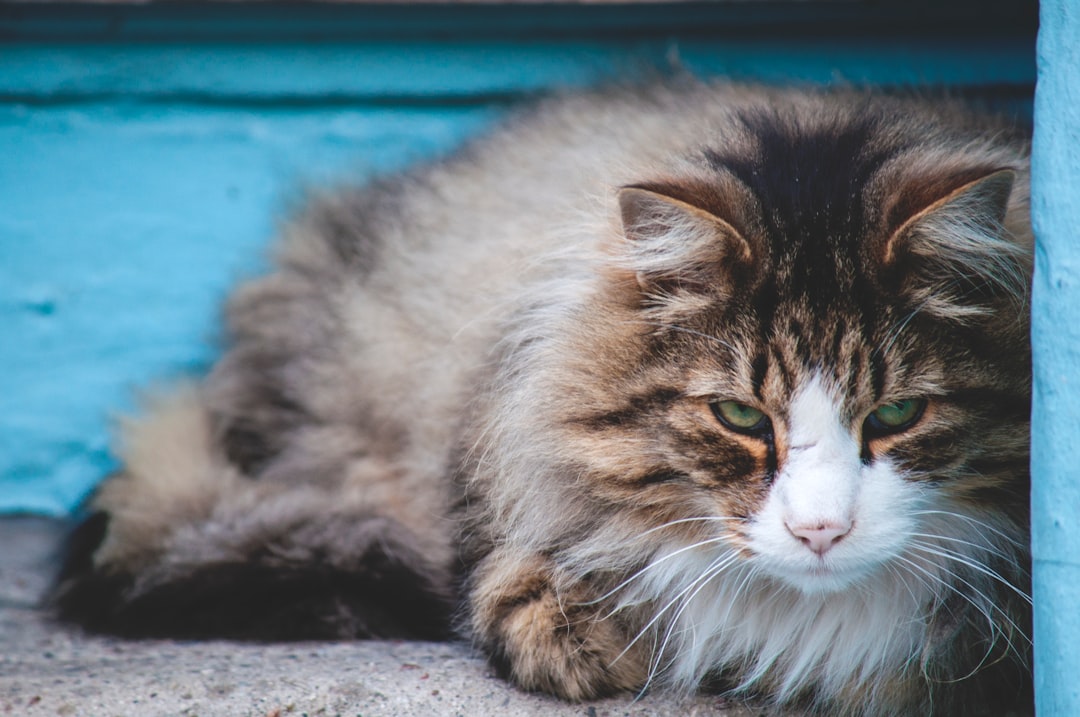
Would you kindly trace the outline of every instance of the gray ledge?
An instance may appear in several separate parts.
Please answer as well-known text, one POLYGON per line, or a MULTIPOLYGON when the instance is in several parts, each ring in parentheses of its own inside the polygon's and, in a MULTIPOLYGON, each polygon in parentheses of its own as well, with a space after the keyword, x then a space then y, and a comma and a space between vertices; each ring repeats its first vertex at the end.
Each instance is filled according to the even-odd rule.
POLYGON ((681 700, 659 695, 617 698, 585 704, 567 704, 545 696, 523 693, 494 676, 480 657, 464 644, 362 641, 253 644, 159 640, 130 641, 86 634, 72 627, 54 624, 37 604, 47 586, 64 526, 59 521, 26 517, 0 518, 0 702, 0 715, 151 715, 284 717, 305 715, 378 716, 565 716, 749 717, 753 712, 708 696, 681 700))

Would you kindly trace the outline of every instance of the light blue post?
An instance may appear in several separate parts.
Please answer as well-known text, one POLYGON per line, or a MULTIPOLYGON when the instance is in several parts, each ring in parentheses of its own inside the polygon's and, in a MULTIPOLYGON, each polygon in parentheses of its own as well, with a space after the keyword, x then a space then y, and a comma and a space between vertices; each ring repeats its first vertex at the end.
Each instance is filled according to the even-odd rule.
POLYGON ((1080 5, 1073 0, 1042 0, 1038 44, 1038 80, 1035 104, 1035 139, 1033 153, 1033 215, 1037 241, 1033 306, 1034 391, 1032 433, 1033 578, 1036 700, 1039 717, 1074 717, 1080 714, 1080 5))

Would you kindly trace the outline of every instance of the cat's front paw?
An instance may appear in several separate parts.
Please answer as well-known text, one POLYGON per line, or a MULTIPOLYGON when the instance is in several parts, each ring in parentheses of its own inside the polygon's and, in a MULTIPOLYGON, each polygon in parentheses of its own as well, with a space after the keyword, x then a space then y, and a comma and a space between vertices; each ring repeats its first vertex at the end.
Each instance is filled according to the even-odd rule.
POLYGON ((547 692, 568 700, 578 701, 641 688, 647 674, 647 658, 640 644, 630 644, 625 628, 617 619, 608 615, 585 585, 556 585, 548 559, 538 557, 532 560, 513 562, 490 560, 471 596, 473 625, 495 666, 503 675, 527 690, 547 692))

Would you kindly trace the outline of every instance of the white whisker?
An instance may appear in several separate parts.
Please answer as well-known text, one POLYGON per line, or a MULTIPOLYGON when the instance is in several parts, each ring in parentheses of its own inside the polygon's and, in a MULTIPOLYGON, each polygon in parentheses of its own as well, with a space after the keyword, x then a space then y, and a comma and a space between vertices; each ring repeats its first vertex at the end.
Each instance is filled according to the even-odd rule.
POLYGON ((615 659, 619 659, 640 640, 642 636, 648 632, 679 599, 692 589, 700 581, 718 566, 726 566, 739 557, 733 552, 727 552, 721 554, 710 563, 700 574, 678 593, 667 601, 662 609, 656 612, 646 625, 640 629, 636 636, 632 639, 626 647, 615 659))
POLYGON ((988 523, 977 519, 972 516, 952 511, 940 510, 922 510, 914 512, 914 516, 937 515, 960 519, 971 525, 986 529, 1011 544, 1019 548, 1026 549, 1027 547, 1025 543, 1015 537, 1004 532, 1000 529, 988 523))
POLYGON ((676 519, 655 527, 649 529, 641 533, 640 536, 646 536, 675 525, 697 522, 713 522, 742 521, 745 519, 729 516, 702 516, 698 517, 692 517, 676 519))
MULTIPOLYGON (((923 665, 922 674, 928 681, 939 682, 954 682, 969 678, 980 670, 985 664, 997 642, 999 636, 1004 637, 1008 647, 1006 654, 1010 651, 1016 652, 1015 646, 994 620, 991 612, 987 611, 984 606, 977 603, 968 595, 956 589, 924 568, 911 561, 901 558, 904 563, 934 579, 942 586, 948 588, 961 597, 986 619, 990 630, 991 640, 986 651, 980 661, 968 674, 961 677, 944 681, 934 677, 927 672, 927 665, 923 665)), ((1020 630, 1006 614, 1005 618, 1015 630, 1020 630)), ((985 600, 986 596, 972 586, 972 591, 985 600)), ((991 608, 995 607, 991 603, 991 608)))
MULTIPOLYGON (((666 561, 692 550, 706 546, 726 543, 732 535, 721 535, 682 547, 651 562, 602 595, 592 600, 580 603, 584 605, 592 605, 605 601, 624 589, 629 585, 643 576, 649 571, 661 565, 666 561)), ((616 610, 604 616, 605 620, 617 611, 616 610)))
POLYGON ((915 550, 951 560, 996 580, 1010 589, 1029 604, 1033 603, 1031 597, 995 571, 967 557, 952 551, 919 541, 914 541, 910 544, 915 550))
POLYGON ((957 537, 937 534, 914 532, 909 535, 915 538, 924 538, 936 541, 945 541, 970 547, 990 554, 1003 559, 1008 559, 1010 556, 994 546, 977 543, 957 537))
POLYGON ((738 349, 731 344, 717 337, 670 323, 654 321, 640 320, 632 320, 630 323, 649 325, 664 329, 680 332, 699 337, 716 343, 728 349, 733 352, 738 352, 738 349))
MULTIPOLYGON (((733 553, 713 561, 708 568, 663 607, 646 626, 646 630, 650 629, 675 603, 679 602, 679 607, 669 620, 665 635, 651 662, 649 675, 642 690, 647 689, 660 671, 660 665, 680 618, 689 604, 712 579, 727 569, 737 559, 738 555, 733 553), (685 598, 687 592, 692 590, 691 594, 685 598)), ((671 660, 675 659, 674 655, 671 660)))
MULTIPOLYGON (((946 571, 952 579, 970 589, 972 595, 965 593, 922 566, 907 558, 899 557, 897 559, 910 565, 934 580, 941 586, 951 591, 962 598, 987 619, 992 631, 1000 632, 1000 628, 994 620, 992 612, 996 610, 1002 616, 1009 626, 1023 637, 1030 645, 1031 641, 1027 635, 1004 610, 968 580, 951 571, 946 571), (975 601, 973 595, 986 602, 984 606, 975 601), (989 612, 985 606, 989 605, 989 612)), ((1011 641, 1006 638, 1011 648, 1015 650, 1011 641)))

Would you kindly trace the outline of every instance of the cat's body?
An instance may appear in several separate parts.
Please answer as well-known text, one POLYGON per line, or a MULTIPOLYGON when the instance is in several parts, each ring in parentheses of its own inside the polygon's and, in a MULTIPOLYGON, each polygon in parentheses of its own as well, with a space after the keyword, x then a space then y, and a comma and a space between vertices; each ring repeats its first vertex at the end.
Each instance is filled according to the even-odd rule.
POLYGON ((971 714, 1023 701, 1027 685, 1027 412, 1029 389, 1026 298, 1030 253, 1025 140, 956 109, 850 93, 811 93, 688 83, 576 95, 549 102, 446 161, 365 188, 327 196, 287 230, 276 273, 243 286, 229 304, 229 350, 204 383, 178 391, 124 430, 124 469, 100 489, 57 594, 64 614, 98 628, 126 633, 273 638, 446 635, 457 605, 457 627, 517 684, 574 699, 648 687, 733 689, 834 714, 971 714))

